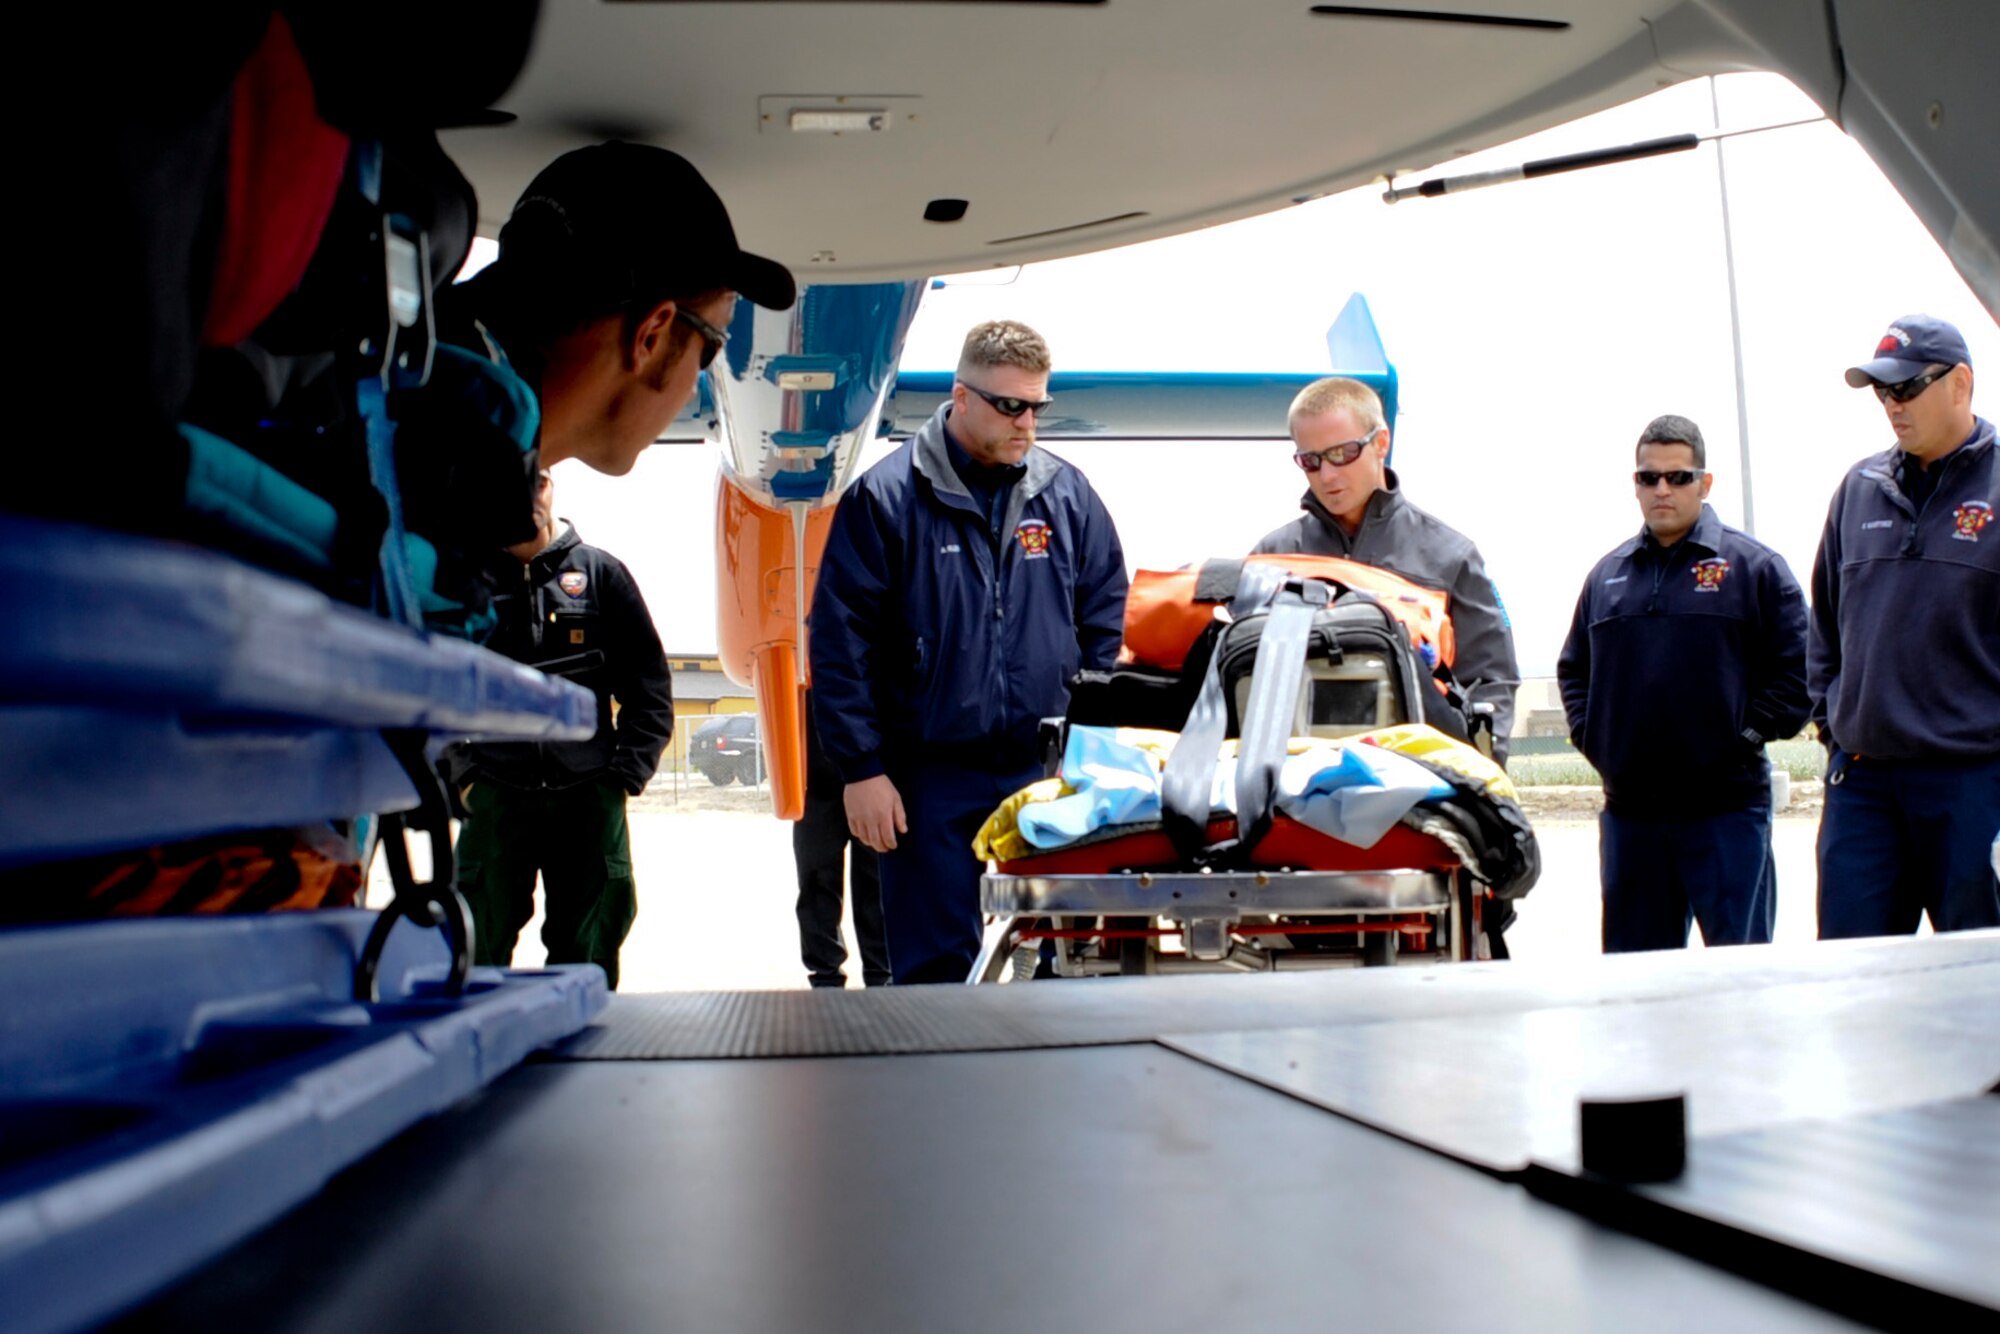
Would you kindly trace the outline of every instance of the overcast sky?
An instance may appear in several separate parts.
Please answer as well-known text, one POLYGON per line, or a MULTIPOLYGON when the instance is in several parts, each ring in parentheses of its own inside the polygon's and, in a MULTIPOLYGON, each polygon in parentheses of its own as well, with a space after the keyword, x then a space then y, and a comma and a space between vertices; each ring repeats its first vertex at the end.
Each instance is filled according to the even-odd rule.
MULTIPOLYGON (((1059 370, 1328 371, 1324 332, 1352 291, 1366 294, 1403 387, 1393 458, 1409 499, 1475 539, 1511 613, 1524 674, 1550 675, 1583 577, 1596 558, 1639 527, 1630 477, 1633 440, 1651 416, 1677 411, 1701 425, 1716 480, 1711 500, 1726 522, 1742 524, 1743 492, 1715 144, 1698 151, 1389 207, 1376 186, 1194 234, 1025 268, 953 279, 927 295, 906 347, 905 369, 949 369, 965 329, 986 318, 1021 318, 1047 336, 1059 370)), ((1804 584, 1833 487, 1852 461, 1892 442, 1874 396, 1845 387, 1840 371, 1866 358, 1892 318, 1921 309, 1953 321, 1966 333, 1976 367, 2000 366, 2000 333, 1910 210, 1856 145, 1829 123, 1728 139, 1725 151, 1743 333, 1756 535, 1780 550, 1804 584)), ((1278 418, 1271 442, 1063 442, 1055 450, 1087 472, 1116 518, 1133 568, 1170 568, 1213 554, 1237 553, 1293 515, 1303 487, 1278 418)), ((557 470, 558 510, 635 570, 670 654, 714 651, 714 446, 660 446, 621 480, 566 463, 557 470)), ((1448 166, 1453 173, 1676 133, 1714 129, 1706 79, 1448 166)), ((1817 116, 1810 102, 1774 75, 1731 75, 1718 81, 1724 130, 1817 116)), ((1990 418, 2000 406, 1989 390, 1974 404, 1990 418)))

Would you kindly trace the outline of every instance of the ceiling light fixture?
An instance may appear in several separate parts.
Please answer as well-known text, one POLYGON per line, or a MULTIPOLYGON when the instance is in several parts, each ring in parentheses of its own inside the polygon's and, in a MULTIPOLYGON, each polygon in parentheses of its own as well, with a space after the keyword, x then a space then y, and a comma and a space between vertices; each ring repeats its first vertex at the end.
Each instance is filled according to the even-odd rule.
POLYGON ((789 112, 789 126, 792 131, 802 133, 872 133, 885 131, 893 119, 885 109, 812 108, 795 108, 789 112))

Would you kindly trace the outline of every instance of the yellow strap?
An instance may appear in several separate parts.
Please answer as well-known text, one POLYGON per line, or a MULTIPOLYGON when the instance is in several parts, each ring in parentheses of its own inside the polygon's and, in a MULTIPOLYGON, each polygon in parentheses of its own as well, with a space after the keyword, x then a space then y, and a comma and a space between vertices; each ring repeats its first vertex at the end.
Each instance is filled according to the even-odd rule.
POLYGON ((1401 724, 1366 733, 1354 739, 1435 763, 1479 784, 1490 794, 1518 801, 1517 793, 1506 773, 1497 763, 1469 745, 1454 739, 1425 724, 1401 724))

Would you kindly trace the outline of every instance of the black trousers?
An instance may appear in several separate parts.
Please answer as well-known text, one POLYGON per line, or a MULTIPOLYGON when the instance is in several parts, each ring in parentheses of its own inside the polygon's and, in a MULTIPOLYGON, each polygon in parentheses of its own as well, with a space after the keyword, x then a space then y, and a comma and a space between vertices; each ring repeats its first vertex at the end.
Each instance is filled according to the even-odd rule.
POLYGON ((841 930, 845 883, 852 883, 855 930, 862 959, 862 979, 866 986, 888 985, 891 974, 882 913, 878 855, 850 837, 840 784, 809 785, 803 816, 793 826, 793 844, 798 882, 797 913, 802 958, 812 986, 842 987, 846 957, 841 930))

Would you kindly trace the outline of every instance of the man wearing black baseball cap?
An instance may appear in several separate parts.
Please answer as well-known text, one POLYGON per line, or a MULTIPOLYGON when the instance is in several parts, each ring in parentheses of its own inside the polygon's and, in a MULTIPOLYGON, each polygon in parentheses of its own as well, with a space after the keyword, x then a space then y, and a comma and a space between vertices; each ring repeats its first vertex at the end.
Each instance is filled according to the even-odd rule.
POLYGON ((695 168, 676 153, 650 145, 610 141, 572 151, 551 162, 527 187, 500 233, 498 260, 448 294, 446 320, 474 320, 537 392, 541 405, 540 464, 545 468, 572 456, 607 474, 623 475, 686 405, 700 371, 721 351, 738 294, 772 310, 788 309, 795 297, 794 281, 783 265, 741 250, 723 202, 695 168))
POLYGON ((1908 934, 1926 914, 1937 931, 2000 926, 2000 884, 1990 862, 2000 821, 2000 521, 2000 463, 1993 424, 1972 413, 1973 371, 1966 342, 1954 326, 1927 315, 1895 321, 1876 345, 1872 359, 1845 372, 1850 386, 1872 388, 1883 405, 1897 445, 1853 466, 1833 499, 1813 572, 1809 675, 1814 718, 1830 753, 1818 849, 1820 937, 1908 934))

